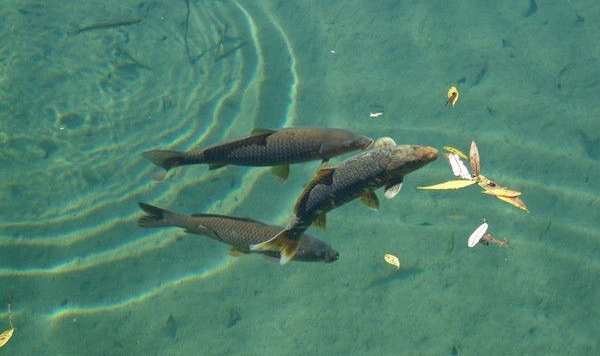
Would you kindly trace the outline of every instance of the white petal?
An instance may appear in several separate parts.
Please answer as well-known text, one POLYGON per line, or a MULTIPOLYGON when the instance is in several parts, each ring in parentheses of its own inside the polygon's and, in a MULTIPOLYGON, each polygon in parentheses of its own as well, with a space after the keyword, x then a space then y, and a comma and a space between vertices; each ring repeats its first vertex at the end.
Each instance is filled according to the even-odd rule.
POLYGON ((480 241, 486 232, 488 228, 488 224, 489 223, 485 222, 479 226, 471 235, 468 240, 468 247, 472 248, 473 247, 480 241))
POLYGON ((448 155, 449 161, 453 171, 453 174, 458 177, 460 177, 464 179, 471 179, 471 176, 467 168, 458 155, 452 153, 448 155))

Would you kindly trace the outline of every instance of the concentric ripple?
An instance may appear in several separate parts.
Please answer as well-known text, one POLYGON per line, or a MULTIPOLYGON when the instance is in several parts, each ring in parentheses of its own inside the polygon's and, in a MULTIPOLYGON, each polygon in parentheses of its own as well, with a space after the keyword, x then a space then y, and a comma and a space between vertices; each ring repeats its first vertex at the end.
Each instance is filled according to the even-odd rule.
MULTIPOLYGON (((295 96, 298 84, 292 49, 285 33, 276 20, 257 5, 243 5, 238 2, 210 2, 185 1, 171 4, 142 4, 132 12, 114 17, 79 17, 52 30, 61 40, 50 42, 48 37, 32 38, 31 33, 15 32, 10 40, 19 45, 9 52, 3 49, 1 92, 3 98, 0 135, 4 176, 0 184, 2 207, 0 242, 3 260, 0 275, 24 286, 59 279, 70 285, 82 283, 94 274, 104 275, 106 280, 95 287, 109 290, 110 280, 123 271, 166 256, 176 259, 181 253, 176 230, 142 231, 135 224, 141 213, 135 204, 141 200, 176 210, 232 214, 267 170, 235 167, 212 171, 200 166, 186 167, 169 173, 166 180, 158 182, 151 178, 159 169, 139 156, 142 151, 157 148, 187 150, 246 134, 256 127, 281 127, 293 124, 295 96), (23 52, 31 53, 34 65, 18 55, 23 52)), ((133 274, 145 281, 113 295, 114 305, 125 305, 130 298, 141 300, 151 285, 165 280, 177 280, 187 268, 183 262, 163 269, 160 274, 146 271, 133 274)), ((224 263, 222 259, 211 255, 212 243, 195 264, 205 277, 224 263)), ((15 11, 10 21, 23 24, 27 20, 15 11)), ((79 305, 94 304, 94 295, 79 301, 79 305)), ((30 299, 30 303, 47 310, 43 300, 30 299)), ((39 33, 47 26, 37 22, 39 33)))

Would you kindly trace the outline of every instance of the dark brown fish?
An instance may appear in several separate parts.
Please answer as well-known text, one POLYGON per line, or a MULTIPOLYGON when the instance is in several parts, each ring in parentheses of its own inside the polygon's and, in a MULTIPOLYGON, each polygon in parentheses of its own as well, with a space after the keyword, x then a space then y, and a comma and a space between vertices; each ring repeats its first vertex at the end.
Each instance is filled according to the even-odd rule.
POLYGON ((356 134, 348 130, 328 128, 286 128, 277 131, 259 129, 254 131, 251 135, 211 146, 202 150, 182 152, 158 150, 146 151, 142 155, 153 163, 167 170, 178 166, 194 164, 209 164, 210 169, 220 168, 226 165, 257 166, 274 166, 273 173, 284 181, 289 173, 289 164, 304 162, 312 160, 321 160, 325 162, 333 157, 359 149, 365 149, 370 146, 373 140, 365 136, 356 134))
MULTIPOLYGON (((153 228, 174 226, 184 228, 186 232, 210 237, 230 245, 232 255, 246 254, 251 252, 248 246, 268 241, 284 228, 265 224, 251 219, 209 214, 182 215, 141 202, 137 204, 148 214, 141 217, 138 221, 139 226, 145 228, 153 228)), ((314 261, 321 262, 332 262, 338 260, 339 254, 331 246, 320 240, 307 234, 302 234, 302 241, 293 260, 310 262, 314 261)), ((279 251, 256 251, 271 257, 280 258, 279 251)))
POLYGON ((312 224, 321 227, 325 227, 325 214, 330 211, 354 199, 361 197, 363 202, 375 209, 380 205, 374 190, 384 185, 386 192, 386 197, 391 198, 398 193, 405 175, 424 166, 437 158, 437 150, 429 147, 406 145, 396 145, 390 138, 387 146, 369 151, 346 160, 336 167, 321 169, 307 185, 295 204, 293 221, 288 228, 275 236, 272 240, 250 247, 254 250, 264 250, 281 251, 280 263, 284 264, 293 257, 301 241, 302 233, 312 224))

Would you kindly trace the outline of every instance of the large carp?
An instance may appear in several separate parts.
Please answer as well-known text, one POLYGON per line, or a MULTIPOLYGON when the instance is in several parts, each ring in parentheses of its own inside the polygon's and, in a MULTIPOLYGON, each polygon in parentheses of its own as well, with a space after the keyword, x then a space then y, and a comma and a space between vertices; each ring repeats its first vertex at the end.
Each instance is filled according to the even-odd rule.
POLYGON ((312 224, 325 227, 325 214, 330 211, 350 201, 359 197, 371 207, 378 208, 378 201, 374 190, 380 187, 385 187, 385 196, 390 198, 396 195, 399 191, 405 175, 418 169, 437 158, 438 152, 435 148, 411 145, 396 145, 394 141, 388 138, 378 140, 382 147, 351 157, 335 167, 321 169, 307 185, 295 203, 292 222, 287 228, 268 241, 250 247, 254 250, 263 250, 280 251, 281 255, 280 263, 283 264, 293 258, 301 243, 303 233, 312 224))

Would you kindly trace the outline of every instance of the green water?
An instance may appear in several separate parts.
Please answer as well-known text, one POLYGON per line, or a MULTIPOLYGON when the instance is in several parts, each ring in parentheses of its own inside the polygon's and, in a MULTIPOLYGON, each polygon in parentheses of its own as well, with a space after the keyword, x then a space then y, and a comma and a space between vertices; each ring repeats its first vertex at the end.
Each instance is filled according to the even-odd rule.
POLYGON ((247 1, 56 1, 4 0, 0 9, 0 289, 0 332, 10 325, 6 306, 11 300, 14 336, 0 351, 13 355, 588 355, 599 353, 600 217, 600 120, 600 9, 595 1, 557 2, 537 0, 536 6, 525 0, 483 5, 478 1, 247 1), (226 245, 173 228, 149 231, 136 227, 139 200, 184 213, 207 212, 240 216, 286 225, 295 200, 320 163, 293 165, 289 181, 280 184, 263 168, 230 167, 211 171, 200 165, 171 171, 163 182, 152 179, 159 170, 140 156, 141 151, 157 148, 189 149, 244 135, 255 127, 279 128, 289 126, 326 126, 347 128, 372 137, 391 136, 399 143, 457 147, 467 152, 472 139, 478 142, 483 174, 521 193, 529 214, 471 188, 434 193, 415 188, 452 179, 450 168, 442 158, 407 177, 399 197, 387 201, 380 192, 381 208, 375 212, 354 201, 329 213, 327 231, 308 230, 334 246, 342 256, 333 264, 291 263, 282 267, 259 256, 229 257, 226 245), (495 238, 507 238, 513 249, 479 245, 469 250, 465 240, 485 217, 495 238), (449 86, 457 85, 461 95, 456 107, 444 106, 449 86), (403 266, 398 272, 382 260, 385 253, 397 254, 403 266), (379 119, 368 118, 374 109, 385 112, 379 119))

